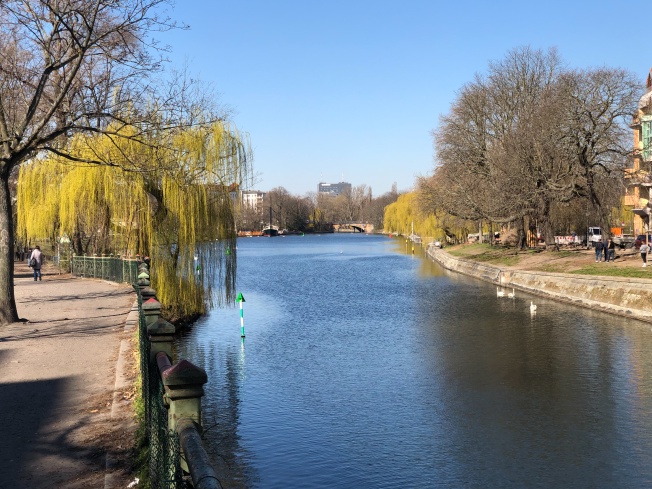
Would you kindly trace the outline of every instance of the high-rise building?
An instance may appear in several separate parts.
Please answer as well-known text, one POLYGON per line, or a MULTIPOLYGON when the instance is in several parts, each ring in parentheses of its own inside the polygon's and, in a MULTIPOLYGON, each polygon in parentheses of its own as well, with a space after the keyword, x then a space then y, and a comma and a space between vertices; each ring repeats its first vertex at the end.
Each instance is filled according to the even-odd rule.
POLYGON ((333 196, 337 196, 347 191, 351 191, 352 187, 350 183, 344 182, 340 182, 338 183, 319 183, 318 189, 318 193, 333 196))

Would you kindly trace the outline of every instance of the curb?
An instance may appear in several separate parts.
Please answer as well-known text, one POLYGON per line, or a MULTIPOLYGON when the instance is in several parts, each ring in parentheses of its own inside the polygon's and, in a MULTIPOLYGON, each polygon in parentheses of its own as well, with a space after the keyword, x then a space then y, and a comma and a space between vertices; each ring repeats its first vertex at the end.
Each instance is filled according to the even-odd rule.
MULTIPOLYGON (((130 385, 125 372, 126 359, 130 348, 130 341, 127 339, 122 339, 116 364, 116 372, 110 416, 111 420, 116 420, 120 418, 124 410, 129 408, 130 402, 123 400, 123 392, 130 385)), ((121 477, 117 477, 116 470, 119 463, 118 457, 113 452, 107 452, 106 457, 105 476, 104 489, 119 489, 123 487, 121 477)), ((125 320, 124 333, 130 333, 134 331, 138 321, 138 306, 136 301, 125 320)), ((125 431, 129 431, 134 424, 131 418, 125 418, 120 424, 125 431)))

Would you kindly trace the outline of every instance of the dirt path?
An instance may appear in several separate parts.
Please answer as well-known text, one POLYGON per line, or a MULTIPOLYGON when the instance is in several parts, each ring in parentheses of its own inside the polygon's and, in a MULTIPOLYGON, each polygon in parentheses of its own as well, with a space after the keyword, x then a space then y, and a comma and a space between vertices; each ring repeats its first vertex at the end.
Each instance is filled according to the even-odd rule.
MULTIPOLYGON (((30 269, 23 263, 16 263, 15 292, 19 316, 26 321, 0 327, 0 411, 3 415, 0 449, 0 488, 105 488, 106 454, 111 450, 116 461, 111 480, 125 488, 130 477, 126 470, 129 449, 133 444, 133 424, 128 408, 119 420, 111 417, 118 353, 122 340, 130 340, 133 333, 125 332, 125 322, 135 299, 133 289, 127 285, 61 275, 46 266, 42 282, 34 282, 30 269)), ((126 392, 122 395, 128 398, 132 393, 126 392)))

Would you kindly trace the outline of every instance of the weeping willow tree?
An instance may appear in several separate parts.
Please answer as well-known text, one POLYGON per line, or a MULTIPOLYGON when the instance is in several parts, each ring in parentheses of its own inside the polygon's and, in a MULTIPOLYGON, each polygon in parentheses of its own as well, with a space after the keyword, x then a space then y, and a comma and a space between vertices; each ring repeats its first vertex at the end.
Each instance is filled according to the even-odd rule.
POLYGON ((468 233, 471 225, 470 221, 463 220, 440 211, 432 210, 428 202, 423 200, 421 193, 418 191, 401 195, 395 202, 385 207, 384 216, 384 229, 388 232, 407 235, 413 232, 423 238, 442 240, 449 238, 457 238, 468 233))
MULTIPOLYGON (((21 167, 18 186, 18 212, 17 235, 25 241, 44 238, 69 240, 76 253, 117 253, 128 256, 147 255, 151 258, 152 285, 172 318, 202 314, 216 303, 233 302, 235 288, 236 258, 234 211, 230 193, 246 181, 251 172, 251 155, 247 139, 224 122, 217 122, 205 127, 189 128, 164 135, 169 141, 151 144, 123 135, 118 139, 100 135, 73 138, 71 151, 78 161, 99 160, 107 163, 102 165, 76 163, 67 158, 53 156, 33 160, 21 167)), ((123 133, 134 129, 122 128, 123 133)))
POLYGON ((407 235, 413 232, 419 236, 437 239, 443 238, 444 232, 437 217, 432 212, 422 212, 419 207, 416 193, 407 193, 399 196, 395 202, 385 207, 384 218, 384 229, 389 232, 403 234, 407 235))

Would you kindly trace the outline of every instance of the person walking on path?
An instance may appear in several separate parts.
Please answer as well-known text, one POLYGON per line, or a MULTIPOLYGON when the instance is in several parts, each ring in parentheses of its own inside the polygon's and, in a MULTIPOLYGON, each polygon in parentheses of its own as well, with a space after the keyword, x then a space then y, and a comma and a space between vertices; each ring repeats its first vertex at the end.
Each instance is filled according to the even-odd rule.
POLYGON ((643 263, 643 267, 647 267, 647 254, 649 250, 649 248, 648 244, 644 242, 644 243, 641 244, 640 248, 640 252, 643 263))
POLYGON ((39 246, 37 245, 34 250, 33 250, 29 260, 29 266, 33 269, 34 281, 42 281, 41 269, 43 262, 43 255, 41 251, 39 246))
POLYGON ((610 261, 614 261, 615 263, 615 245, 614 241, 610 238, 608 241, 607 250, 607 262, 610 261))
POLYGON ((602 259, 602 254, 604 247, 604 245, 602 241, 599 241, 595 242, 595 256, 596 262, 600 262, 602 259))

